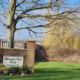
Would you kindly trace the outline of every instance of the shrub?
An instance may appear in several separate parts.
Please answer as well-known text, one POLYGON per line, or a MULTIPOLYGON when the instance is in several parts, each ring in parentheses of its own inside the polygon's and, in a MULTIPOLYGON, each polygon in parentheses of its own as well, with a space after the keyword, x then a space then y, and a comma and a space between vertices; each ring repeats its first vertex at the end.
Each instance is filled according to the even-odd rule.
POLYGON ((8 70, 8 74, 12 73, 14 75, 19 72, 19 68, 21 67, 10 67, 8 70))
POLYGON ((8 69, 4 64, 0 63, 0 73, 7 74, 8 74, 8 69))
POLYGON ((7 74, 11 74, 9 75, 13 74, 11 75, 19 74, 23 74, 21 73, 26 74, 27 74, 27 70, 28 70, 26 65, 24 65, 21 67, 10 67, 8 68, 3 64, 1 62, 0 67, 0 74, 4 74, 2 75, 7 74))
POLYGON ((24 65, 21 67, 10 67, 8 70, 8 74, 12 73, 11 74, 13 75, 18 74, 22 74, 20 73, 26 74, 27 72, 27 67, 28 66, 24 65))
POLYGON ((49 56, 49 60, 52 61, 58 61, 67 62, 71 62, 80 63, 80 49, 76 49, 63 47, 57 47, 52 50, 48 51, 48 53, 47 53, 49 56))
POLYGON ((26 74, 27 72, 27 67, 28 66, 24 65, 21 67, 22 73, 26 74))

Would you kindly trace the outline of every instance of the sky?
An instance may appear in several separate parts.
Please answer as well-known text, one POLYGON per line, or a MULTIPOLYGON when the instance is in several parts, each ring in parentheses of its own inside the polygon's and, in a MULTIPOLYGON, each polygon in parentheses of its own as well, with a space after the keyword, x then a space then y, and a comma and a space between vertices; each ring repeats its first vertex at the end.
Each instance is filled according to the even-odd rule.
MULTIPOLYGON (((40 39, 44 38, 45 33, 43 34, 38 34, 36 35, 31 33, 32 38, 31 36, 30 38, 29 31, 27 30, 20 30, 15 32, 15 37, 14 35, 15 39, 26 39, 24 40, 28 39, 29 40, 33 39, 33 40, 37 39, 41 40, 40 39)), ((48 12, 45 10, 38 10, 34 12, 32 12, 32 14, 35 13, 40 14, 44 14, 48 12)), ((7 39, 7 32, 4 33, 6 34, 3 34, 3 32, 0 32, 0 36, 2 33, 3 35, 1 36, 0 37, 2 39, 7 39)), ((68 0, 67 3, 69 4, 73 4, 77 2, 78 1, 80 0, 68 0)), ((42 29, 40 28, 39 28, 34 30, 41 32, 42 31, 44 31, 43 27, 42 29)), ((7 23, 7 22, 1 15, 0 18, 3 19, 3 21, 7 23)), ((21 21, 19 21, 17 25, 17 26, 21 26, 21 21)), ((28 20, 29 19, 25 19, 26 23, 28 20)), ((44 2, 45 1, 46 3, 47 0, 42 1, 44 0, 41 1, 44 2)), ((33 24, 39 24, 37 23, 33 22, 35 23, 33 24)), ((45 22, 40 22, 43 24, 45 22)), ((23 26, 26 26, 24 23, 23 26)), ((1 31, 2 31, 2 27, 1 29, 0 27, 1 30, 0 31, 1 31)), ((2 26, 1 23, 0 26, 2 26)), ((7 5, 6 4, 6 6, 7 6, 7 5)))

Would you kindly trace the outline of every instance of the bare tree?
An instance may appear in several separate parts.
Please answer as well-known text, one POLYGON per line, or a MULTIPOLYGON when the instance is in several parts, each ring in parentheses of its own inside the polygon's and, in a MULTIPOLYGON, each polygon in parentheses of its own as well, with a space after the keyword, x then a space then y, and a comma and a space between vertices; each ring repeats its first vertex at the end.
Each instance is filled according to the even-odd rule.
POLYGON ((0 8, 1 6, 0 15, 2 15, 7 21, 7 25, 6 22, 0 19, 0 22, 5 26, 7 26, 4 28, 7 28, 8 40, 11 44, 10 45, 11 48, 15 47, 14 46, 12 42, 14 41, 14 35, 15 31, 23 29, 26 29, 30 31, 28 32, 33 32, 34 34, 38 33, 32 29, 40 27, 42 28, 43 27, 49 27, 49 24, 55 21, 55 20, 59 20, 66 17, 66 15, 73 13, 77 12, 75 11, 77 10, 73 9, 62 11, 58 14, 57 15, 53 14, 48 15, 44 14, 45 15, 39 14, 33 14, 33 12, 40 10, 40 11, 50 9, 50 10, 54 9, 58 6, 57 4, 59 0, 48 0, 50 1, 44 0, 0 0, 0 8), (53 19, 52 20, 52 22, 44 24, 34 24, 34 25, 29 22, 31 21, 26 20, 28 21, 24 21, 24 18, 28 18, 29 19, 38 21, 37 20, 37 19, 41 21, 44 19, 45 20, 53 19), (25 22, 26 26, 23 26, 17 27, 17 23, 21 20, 24 24, 25 22))

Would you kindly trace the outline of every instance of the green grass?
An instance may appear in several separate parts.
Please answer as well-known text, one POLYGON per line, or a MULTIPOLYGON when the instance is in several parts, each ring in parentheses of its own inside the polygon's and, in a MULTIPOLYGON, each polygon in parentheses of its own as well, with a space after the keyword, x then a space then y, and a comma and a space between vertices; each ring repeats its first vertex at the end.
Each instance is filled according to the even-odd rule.
POLYGON ((0 76, 0 78, 2 78, 4 80, 80 80, 80 64, 76 63, 70 63, 56 62, 36 62, 34 68, 35 66, 35 72, 33 76, 26 76, 22 77, 24 76, 18 76, 20 77, 16 76, 18 77, 12 76, 0 76))

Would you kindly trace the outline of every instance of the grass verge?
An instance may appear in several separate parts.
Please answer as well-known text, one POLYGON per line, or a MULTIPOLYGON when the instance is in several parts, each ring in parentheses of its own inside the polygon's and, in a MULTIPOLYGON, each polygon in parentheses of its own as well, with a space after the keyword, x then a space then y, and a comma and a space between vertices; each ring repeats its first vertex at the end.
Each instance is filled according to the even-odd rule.
POLYGON ((0 76, 0 80, 80 80, 80 64, 76 63, 70 63, 56 62, 41 62, 37 61, 36 63, 35 61, 35 67, 34 65, 35 69, 35 72, 33 76, 0 76))

